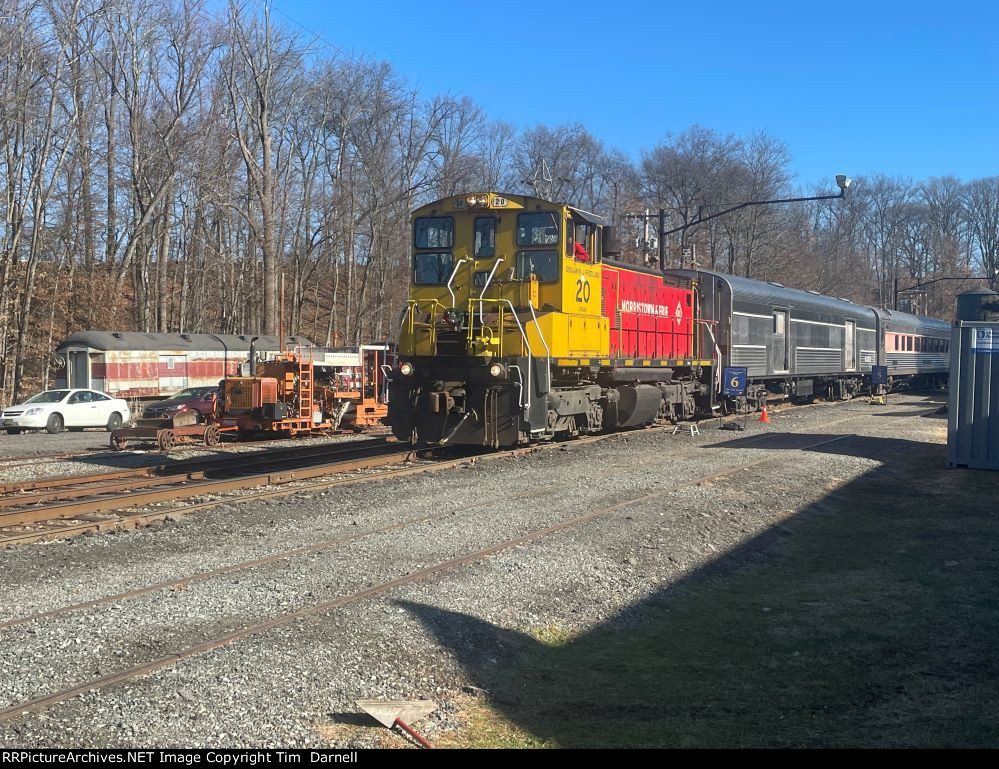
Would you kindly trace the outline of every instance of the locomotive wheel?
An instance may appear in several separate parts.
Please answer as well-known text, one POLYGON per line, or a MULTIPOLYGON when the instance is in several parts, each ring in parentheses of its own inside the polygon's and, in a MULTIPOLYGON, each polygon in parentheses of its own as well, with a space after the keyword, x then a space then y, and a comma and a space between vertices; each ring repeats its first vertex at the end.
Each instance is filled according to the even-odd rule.
POLYGON ((214 424, 207 427, 205 432, 204 439, 206 446, 213 447, 219 445, 221 442, 221 432, 217 425, 214 424))
POLYGON ((176 445, 176 436, 172 430, 163 430, 158 437, 158 444, 161 451, 168 452, 176 445))
POLYGON ((127 444, 127 439, 122 437, 115 437, 113 434, 110 439, 110 445, 112 449, 117 450, 122 450, 126 448, 127 444))
POLYGON ((587 421, 587 428, 593 432, 597 432, 601 430, 603 425, 603 408, 597 403, 591 403, 586 417, 587 421))

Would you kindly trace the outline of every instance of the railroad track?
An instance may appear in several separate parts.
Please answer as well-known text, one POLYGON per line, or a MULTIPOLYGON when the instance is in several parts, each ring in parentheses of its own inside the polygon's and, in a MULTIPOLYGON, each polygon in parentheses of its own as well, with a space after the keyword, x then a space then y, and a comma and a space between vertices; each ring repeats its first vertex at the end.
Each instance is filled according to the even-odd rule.
MULTIPOLYGON (((93 447, 88 449, 79 449, 72 451, 28 454, 4 457, 0 457, 0 474, 5 467, 20 467, 53 463, 64 461, 83 460, 90 461, 95 459, 112 458, 131 455, 162 455, 158 448, 143 449, 134 447, 126 452, 109 450, 105 447, 93 447)), ((237 441, 209 448, 203 445, 193 443, 183 445, 182 449, 198 451, 210 451, 217 454, 221 452, 235 455, 241 453, 238 449, 232 451, 233 447, 255 444, 264 447, 263 441, 237 441)), ((27 488, 22 484, 12 482, 0 485, 0 494, 19 488, 27 488)), ((265 449, 271 453, 286 451, 295 451, 298 447, 285 447, 265 449)), ((203 460, 194 459, 190 460, 179 460, 176 464, 189 461, 195 463, 203 460)), ((164 467, 166 463, 155 466, 164 467)))
MULTIPOLYGON (((87 482, 93 483, 156 476, 174 472, 224 469, 234 465, 245 465, 249 463, 259 463, 293 457, 304 457, 313 454, 321 454, 339 446, 364 447, 371 445, 384 445, 389 442, 384 436, 337 444, 316 444, 304 446, 291 446, 268 448, 253 452, 231 452, 224 456, 212 458, 196 458, 173 461, 165 461, 140 467, 126 468, 87 475, 79 475, 16 481, 0 484, 0 496, 9 494, 76 485, 87 482)), ((80 456, 78 453, 67 456, 80 456)))
POLYGON ((114 454, 106 449, 94 449, 90 450, 48 453, 40 454, 30 454, 0 458, 0 472, 5 467, 12 466, 19 467, 51 463, 78 458, 90 458, 102 456, 110 456, 114 454))
MULTIPOLYGON (((537 543, 639 504, 656 499, 677 490, 740 475, 764 465, 787 462, 787 453, 780 452, 747 462, 739 462, 722 470, 680 479, 667 490, 657 489, 578 515, 568 517, 559 522, 392 577, 349 593, 257 621, 108 674, 88 679, 66 688, 16 703, 0 710, 0 723, 65 702, 85 693, 127 682, 250 637, 374 598, 401 587, 426 580, 494 556, 511 549, 537 543)), ((133 590, 0 622, 0 631, 73 613, 124 602, 165 589, 181 590, 184 586, 341 546, 366 538, 415 526, 454 515, 450 509, 394 522, 381 526, 211 570, 207 570, 133 590)), ((818 433, 814 441, 803 441, 797 450, 803 452, 858 437, 856 432, 831 437, 818 433)), ((830 421, 816 426, 819 430, 870 415, 862 414, 830 421)), ((488 454, 485 459, 538 450, 534 448, 488 454)), ((508 497, 532 496, 538 493, 538 487, 508 497)), ((460 459, 447 464, 457 464, 468 459, 460 459)), ((809 433, 796 433, 804 439, 809 433)), ((617 433, 610 438, 627 434, 617 433)), ((495 503, 491 500, 483 508, 495 503)))
MULTIPOLYGON (((292 483, 335 473, 347 473, 405 461, 413 453, 381 438, 357 443, 306 447, 293 451, 233 457, 203 462, 190 462, 39 481, 14 486, 31 486, 30 491, 0 496, 0 545, 32 540, 32 533, 16 532, 13 528, 72 519, 77 521, 74 530, 109 528, 107 519, 93 517, 141 507, 269 485, 292 483)), ((57 524, 56 530, 44 533, 58 534, 66 527, 57 524)))
MULTIPOLYGON (((89 533, 142 526, 235 501, 272 498, 317 489, 365 481, 375 481, 436 468, 443 469, 467 461, 470 456, 506 456, 562 444, 547 444, 482 455, 474 450, 451 462, 434 462, 415 469, 378 469, 412 460, 412 449, 393 450, 392 438, 379 437, 344 444, 286 447, 212 459, 192 459, 80 476, 72 476, 11 483, 0 486, 0 548, 89 533), (218 500, 163 508, 165 503, 229 493, 218 500), (285 488, 251 493, 239 493, 255 487, 278 485, 285 488), (342 474, 366 471, 364 476, 344 479, 342 474), (333 481, 312 480, 332 475, 339 476, 333 481)), ((628 433, 624 432, 580 437, 570 443, 575 446, 628 433)), ((712 421, 739 421, 741 415, 732 415, 712 421)), ((671 425, 639 429, 665 430, 671 425)))

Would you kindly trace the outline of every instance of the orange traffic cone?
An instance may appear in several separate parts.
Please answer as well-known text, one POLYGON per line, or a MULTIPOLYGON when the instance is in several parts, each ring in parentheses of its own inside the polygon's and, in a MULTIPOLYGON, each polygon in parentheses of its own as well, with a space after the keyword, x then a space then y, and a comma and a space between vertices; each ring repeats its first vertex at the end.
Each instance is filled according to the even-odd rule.
POLYGON ((766 404, 764 404, 758 421, 762 423, 769 423, 770 421, 767 410, 766 404))

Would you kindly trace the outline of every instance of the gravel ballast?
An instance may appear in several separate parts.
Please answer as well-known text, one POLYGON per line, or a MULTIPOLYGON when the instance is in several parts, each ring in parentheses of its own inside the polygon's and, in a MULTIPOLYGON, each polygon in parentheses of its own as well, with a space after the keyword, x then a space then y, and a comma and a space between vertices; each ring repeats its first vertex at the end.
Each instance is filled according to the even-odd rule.
POLYGON ((163 525, 0 551, 5 588, 0 604, 1 622, 338 538, 357 537, 352 541, 222 576, 0 630, 0 708, 175 652, 251 624, 330 600, 598 509, 616 508, 586 524, 356 603, 278 627, 154 672, 0 724, 0 741, 9 746, 140 745, 299 746, 331 743, 319 727, 354 709, 359 698, 429 698, 443 704, 429 733, 451 726, 455 698, 477 686, 467 666, 502 666, 518 654, 516 637, 553 626, 582 633, 752 541, 777 536, 798 511, 884 464, 905 463, 905 456, 879 446, 880 435, 943 444, 945 421, 925 418, 938 404, 925 397, 907 396, 898 405, 874 406, 858 401, 774 413, 768 426, 751 419, 745 433, 704 427, 699 438, 655 430, 623 434, 592 444, 564 444, 516 458, 471 461, 456 469, 264 501, 232 503, 163 525), (424 516, 440 516, 388 532, 366 535, 365 531, 424 516))

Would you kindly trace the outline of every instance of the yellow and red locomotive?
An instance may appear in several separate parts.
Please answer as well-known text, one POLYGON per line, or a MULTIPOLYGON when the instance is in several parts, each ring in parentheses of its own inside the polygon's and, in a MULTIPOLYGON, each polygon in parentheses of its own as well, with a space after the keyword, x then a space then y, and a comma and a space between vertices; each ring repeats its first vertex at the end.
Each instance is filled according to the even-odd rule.
POLYGON ((390 379, 388 422, 399 439, 423 443, 509 446, 554 436, 645 424, 660 418, 684 419, 711 406, 712 356, 700 353, 704 335, 698 332, 694 283, 688 279, 664 280, 661 272, 618 262, 613 230, 602 218, 579 209, 527 196, 480 193, 447 197, 414 211, 410 299, 401 321, 398 350, 400 363, 390 379))

